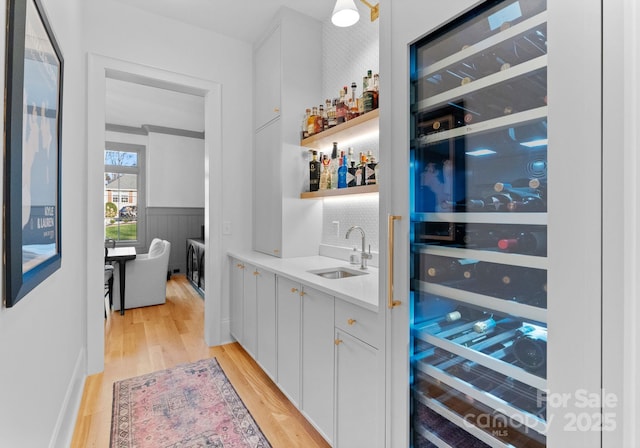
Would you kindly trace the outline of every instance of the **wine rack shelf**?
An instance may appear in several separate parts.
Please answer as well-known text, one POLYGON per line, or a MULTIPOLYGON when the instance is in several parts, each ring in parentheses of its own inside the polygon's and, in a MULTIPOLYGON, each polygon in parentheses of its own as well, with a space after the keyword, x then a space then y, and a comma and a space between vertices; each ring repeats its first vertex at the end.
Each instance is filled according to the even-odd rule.
POLYGON ((360 186, 347 188, 336 189, 322 190, 311 192, 304 192, 300 194, 300 199, 320 199, 326 197, 332 197, 352 195, 361 194, 367 194, 378 193, 379 189, 378 185, 368 185, 364 186, 360 186))
POLYGON ((376 132, 379 128, 379 109, 374 110, 359 116, 320 133, 316 134, 301 141, 301 146, 319 150, 325 148, 331 148, 332 142, 337 141, 342 142, 365 134, 376 132))
POLYGON ((514 38, 518 35, 530 29, 537 27, 546 23, 547 19, 547 12, 545 11, 519 23, 500 33, 494 35, 462 50, 448 57, 433 63, 426 69, 419 70, 417 73, 417 78, 424 78, 449 66, 467 59, 474 55, 483 51, 497 44, 514 38))
POLYGON ((417 102, 412 107, 412 111, 417 111, 438 106, 443 105, 482 89, 497 85, 509 80, 517 78, 537 70, 546 68, 547 64, 547 56, 545 55, 529 61, 525 62, 509 69, 487 76, 483 78, 425 99, 417 102))
POLYGON ((423 292, 465 303, 492 309, 505 314, 510 314, 524 319, 528 319, 536 322, 543 323, 547 323, 547 311, 546 309, 520 303, 511 300, 503 299, 467 291, 447 286, 417 280, 413 280, 413 286, 415 291, 423 292))
MULTIPOLYGON (((479 133, 504 128, 546 118, 548 113, 548 107, 545 106, 500 117, 465 126, 444 131, 438 132, 423 136, 418 139, 421 144, 428 144, 460 137, 469 136, 479 133)), ((414 146, 416 142, 411 142, 414 146)))
MULTIPOLYGON (((516 330, 510 330, 499 333, 489 331, 484 334, 475 332, 472 328, 475 322, 471 322, 459 326, 452 330, 447 330, 442 333, 449 333, 455 331, 467 331, 468 333, 456 339, 471 345, 466 347, 436 334, 432 334, 425 330, 415 330, 413 336, 424 342, 434 346, 500 373, 506 377, 514 379, 539 390, 545 390, 547 383, 546 379, 533 374, 517 366, 503 360, 509 358, 509 348, 516 337, 516 330), (502 348, 488 354, 483 352, 496 345, 508 348, 502 348), (476 339, 482 339, 481 341, 473 343, 476 339)), ((423 369, 430 368, 426 364, 423 369)))
POLYGON ((414 245, 412 248, 414 253, 418 253, 464 259, 472 259, 480 261, 540 269, 547 269, 549 260, 545 257, 510 253, 488 250, 481 250, 432 245, 414 245))
POLYGON ((450 223, 454 222, 461 223, 477 223, 492 224, 498 222, 502 224, 542 225, 547 225, 547 213, 531 213, 509 212, 491 212, 487 213, 483 212, 461 213, 427 212, 429 213, 411 213, 411 220, 414 222, 423 222, 427 221, 434 222, 443 222, 450 223))

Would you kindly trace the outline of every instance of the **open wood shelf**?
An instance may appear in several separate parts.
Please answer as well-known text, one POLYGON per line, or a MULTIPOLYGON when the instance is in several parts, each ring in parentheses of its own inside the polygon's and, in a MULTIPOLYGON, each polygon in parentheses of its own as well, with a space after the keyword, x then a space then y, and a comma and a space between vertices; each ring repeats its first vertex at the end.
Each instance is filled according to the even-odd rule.
POLYGON ((370 131, 374 131, 378 129, 379 123, 379 109, 374 110, 319 133, 305 139, 301 140, 301 146, 317 149, 321 149, 325 147, 331 147, 333 141, 343 141, 355 136, 365 134, 370 131))
POLYGON ((311 192, 305 192, 301 193, 300 198, 303 199, 317 199, 325 197, 344 196, 348 195, 361 194, 377 193, 379 190, 378 185, 368 185, 364 186, 360 186, 347 188, 324 190, 322 190, 311 192))

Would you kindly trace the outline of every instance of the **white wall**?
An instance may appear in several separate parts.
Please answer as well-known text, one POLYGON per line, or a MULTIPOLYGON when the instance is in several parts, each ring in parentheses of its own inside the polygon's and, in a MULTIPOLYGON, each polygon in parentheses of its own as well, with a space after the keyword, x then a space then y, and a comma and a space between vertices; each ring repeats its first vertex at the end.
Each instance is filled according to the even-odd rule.
MULTIPOLYGON (((62 267, 38 286, 11 309, 0 307, 0 447, 27 447, 68 446, 75 422, 75 413, 82 390, 84 374, 85 341, 84 334, 86 302, 86 253, 84 247, 87 232, 84 218, 87 204, 85 171, 86 159, 86 61, 83 51, 83 0, 43 0, 44 7, 64 57, 64 88, 62 144, 62 235, 62 267)), ((4 67, 4 33, 0 33, 0 58, 4 67)), ((5 23, 5 8, 0 8, 0 22, 5 23)))
POLYGON ((150 132, 148 136, 146 186, 147 207, 204 207, 204 141, 200 139, 150 132))

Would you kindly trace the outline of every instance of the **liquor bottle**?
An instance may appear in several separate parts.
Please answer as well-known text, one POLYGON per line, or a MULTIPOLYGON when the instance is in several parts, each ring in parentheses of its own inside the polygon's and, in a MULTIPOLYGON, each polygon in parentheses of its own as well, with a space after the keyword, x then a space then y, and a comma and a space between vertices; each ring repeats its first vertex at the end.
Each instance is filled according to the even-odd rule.
POLYGON ((352 147, 348 147, 348 153, 349 159, 347 169, 347 187, 353 187, 357 186, 357 170, 356 163, 353 159, 354 151, 352 147))
POLYGON ((329 187, 330 189, 334 189, 338 188, 338 170, 339 166, 338 151, 337 142, 333 142, 333 147, 331 155, 330 171, 331 175, 331 184, 329 187))
POLYGON ((355 118, 359 115, 357 98, 356 95, 357 84, 354 82, 352 82, 351 87, 352 92, 349 107, 348 115, 349 119, 351 119, 355 118))
POLYGON ((339 98, 336 107, 336 121, 338 125, 345 122, 347 118, 346 94, 347 88, 345 85, 340 91, 339 98))
POLYGON ((377 109, 379 106, 379 74, 376 73, 373 77, 373 81, 374 101, 374 109, 377 109))
POLYGON ((368 70, 367 73, 367 75, 363 77, 363 92, 369 90, 369 86, 372 85, 373 81, 372 76, 372 70, 368 70))
POLYGON ((325 105, 321 104, 318 107, 318 115, 316 116, 315 129, 315 133, 317 134, 323 131, 324 129, 324 125, 325 115, 324 106, 325 105))
POLYGON ((331 128, 337 125, 337 99, 333 99, 330 107, 327 114, 328 116, 328 127, 331 128))
POLYGON ((308 134, 310 136, 315 135, 316 131, 316 124, 318 112, 317 107, 314 106, 307 120, 307 124, 308 134))
POLYGON ((312 153, 312 159, 309 163, 310 185, 310 191, 318 191, 320 186, 321 168, 320 163, 317 158, 317 151, 313 150, 312 153))
POLYGON ((305 112, 305 115, 303 119, 301 133, 301 139, 305 139, 309 137, 308 130, 308 124, 309 118, 311 114, 311 109, 307 108, 305 112))
POLYGON ((347 188, 347 160, 346 156, 343 150, 341 153, 339 166, 337 175, 338 179, 337 186, 339 188, 347 188))
POLYGON ((376 162, 375 158, 372 153, 372 151, 368 151, 367 156, 367 161, 365 171, 365 185, 375 185, 377 182, 376 176, 377 168, 378 163, 376 162))
POLYGON ((330 99, 326 99, 325 104, 325 108, 323 118, 323 130, 325 130, 329 129, 329 116, 331 108, 331 101, 330 99))
POLYGON ((373 88, 373 84, 371 83, 366 91, 363 92, 363 109, 364 113, 370 112, 375 109, 376 101, 376 93, 373 88))
POLYGON ((360 174, 359 184, 357 185, 362 185, 362 186, 366 185, 366 178, 367 174, 366 172, 367 166, 367 162, 368 162, 366 154, 362 151, 360 154, 360 163, 359 165, 360 169, 359 176, 360 174))
POLYGON ((497 243, 498 248, 503 251, 542 256, 546 256, 547 250, 547 236, 546 232, 540 231, 528 231, 526 232, 521 232, 511 237, 500 239, 497 243))
POLYGON ((325 154, 322 159, 322 171, 320 176, 319 187, 320 190, 326 190, 330 188, 331 184, 331 175, 329 165, 330 165, 330 161, 327 155, 325 154))

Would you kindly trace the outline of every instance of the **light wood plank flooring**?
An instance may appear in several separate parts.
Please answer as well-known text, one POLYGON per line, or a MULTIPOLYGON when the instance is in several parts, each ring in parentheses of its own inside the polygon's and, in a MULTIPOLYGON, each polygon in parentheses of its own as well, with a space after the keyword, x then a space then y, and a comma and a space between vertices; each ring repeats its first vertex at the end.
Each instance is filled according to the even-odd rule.
POLYGON ((167 304, 129 310, 122 316, 117 312, 111 313, 105 321, 105 371, 87 378, 73 438, 72 447, 109 447, 113 383, 119 380, 211 357, 216 358, 263 432, 274 448, 309 448, 329 446, 242 348, 236 343, 210 348, 205 345, 203 334, 204 305, 202 300, 193 289, 184 276, 175 275, 167 284, 167 304))

